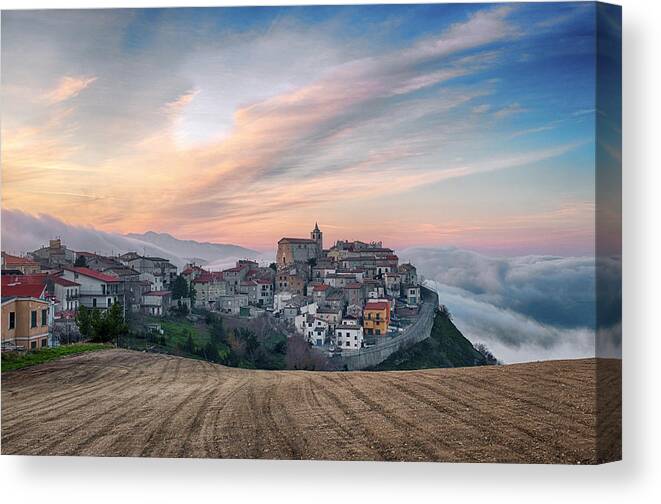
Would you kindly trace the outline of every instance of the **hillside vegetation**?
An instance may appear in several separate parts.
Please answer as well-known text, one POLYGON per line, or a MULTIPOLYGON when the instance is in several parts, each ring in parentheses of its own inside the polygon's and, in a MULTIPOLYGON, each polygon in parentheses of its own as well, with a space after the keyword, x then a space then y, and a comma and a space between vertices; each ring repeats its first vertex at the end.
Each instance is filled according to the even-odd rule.
POLYGON ((485 356, 474 348, 470 341, 464 337, 454 324, 448 314, 438 312, 435 316, 433 327, 429 338, 410 347, 397 351, 384 361, 370 370, 386 371, 391 370, 405 370, 478 366, 490 364, 485 356))

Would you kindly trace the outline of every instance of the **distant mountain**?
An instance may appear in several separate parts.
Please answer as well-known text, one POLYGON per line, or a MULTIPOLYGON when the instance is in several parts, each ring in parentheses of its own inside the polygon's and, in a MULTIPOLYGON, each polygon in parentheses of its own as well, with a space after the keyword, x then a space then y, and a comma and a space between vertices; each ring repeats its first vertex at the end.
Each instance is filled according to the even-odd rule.
POLYGON ((60 238, 67 247, 76 251, 87 251, 107 255, 115 255, 131 251, 147 255, 163 257, 181 268, 188 262, 194 261, 201 265, 206 264, 215 269, 219 269, 232 265, 237 259, 246 258, 265 261, 270 259, 269 255, 262 256, 259 252, 235 245, 207 243, 202 243, 190 240, 180 240, 168 234, 151 232, 125 235, 105 232, 89 227, 71 225, 49 215, 36 216, 19 211, 2 209, 2 250, 11 253, 19 255, 35 250, 48 244, 49 239, 60 238))
POLYGON ((150 231, 141 234, 133 233, 124 235, 125 237, 147 243, 166 251, 183 259, 187 262, 191 261, 208 263, 229 257, 244 258, 249 258, 254 259, 260 256, 260 252, 246 248, 237 245, 205 242, 199 242, 192 240, 180 240, 167 233, 158 233, 150 231))

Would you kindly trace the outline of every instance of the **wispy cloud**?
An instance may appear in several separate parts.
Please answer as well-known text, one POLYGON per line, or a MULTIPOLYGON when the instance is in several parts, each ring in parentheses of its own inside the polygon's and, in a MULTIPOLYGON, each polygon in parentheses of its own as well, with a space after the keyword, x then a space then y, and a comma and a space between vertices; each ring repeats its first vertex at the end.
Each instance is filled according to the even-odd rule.
POLYGON ((59 81, 56 87, 43 95, 42 99, 51 104, 63 102, 77 96, 85 89, 97 80, 97 77, 91 76, 64 76, 59 81))

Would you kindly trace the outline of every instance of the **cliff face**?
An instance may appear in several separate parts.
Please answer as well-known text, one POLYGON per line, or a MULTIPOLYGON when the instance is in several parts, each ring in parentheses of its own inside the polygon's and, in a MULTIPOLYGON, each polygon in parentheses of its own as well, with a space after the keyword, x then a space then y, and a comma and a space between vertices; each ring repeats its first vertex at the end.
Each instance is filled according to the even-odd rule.
POLYGON ((386 360, 369 370, 407 370, 433 368, 462 367, 487 365, 487 361, 483 355, 476 350, 457 328, 450 319, 440 313, 436 313, 430 337, 405 349, 401 349, 391 355, 386 360))

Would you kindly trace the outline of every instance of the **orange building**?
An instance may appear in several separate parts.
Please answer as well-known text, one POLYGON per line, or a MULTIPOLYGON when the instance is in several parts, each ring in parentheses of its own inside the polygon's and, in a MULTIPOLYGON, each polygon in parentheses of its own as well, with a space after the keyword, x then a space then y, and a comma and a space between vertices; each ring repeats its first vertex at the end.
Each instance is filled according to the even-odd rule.
POLYGON ((390 317, 390 303, 386 301, 378 301, 376 302, 370 302, 366 304, 363 310, 363 328, 366 335, 387 335, 389 329, 390 317))
POLYGON ((49 328, 49 301, 32 297, 3 297, 1 309, 2 337, 2 348, 21 347, 28 350, 34 350, 48 346, 49 328))

